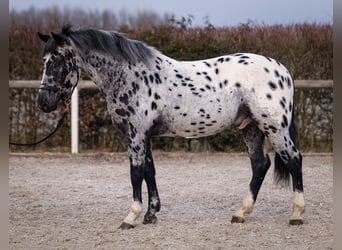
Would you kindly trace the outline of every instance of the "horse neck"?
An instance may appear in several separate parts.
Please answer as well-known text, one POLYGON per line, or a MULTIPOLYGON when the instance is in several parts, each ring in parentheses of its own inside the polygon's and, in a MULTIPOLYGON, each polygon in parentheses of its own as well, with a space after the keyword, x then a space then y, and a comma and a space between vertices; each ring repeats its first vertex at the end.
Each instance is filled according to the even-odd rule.
POLYGON ((114 57, 101 54, 96 52, 90 53, 83 53, 84 55, 80 57, 80 61, 81 67, 85 74, 89 76, 96 85, 102 90, 106 88, 108 84, 114 84, 124 77, 124 70, 128 67, 129 63, 125 61, 116 59, 114 57))
POLYGON ((147 65, 141 62, 134 64, 122 59, 117 59, 112 56, 100 54, 101 53, 92 52, 94 53, 83 53, 83 56, 80 56, 81 60, 81 66, 83 70, 94 82, 103 93, 110 94, 114 91, 114 92, 118 92, 122 89, 124 89, 124 85, 126 84, 126 80, 131 77, 135 78, 138 71, 139 73, 146 72, 147 75, 149 71, 158 72, 162 67, 165 74, 167 72, 170 65, 177 65, 179 62, 162 54, 157 52, 154 56, 150 61, 150 64, 147 65), (158 66, 160 67, 158 71, 158 66))

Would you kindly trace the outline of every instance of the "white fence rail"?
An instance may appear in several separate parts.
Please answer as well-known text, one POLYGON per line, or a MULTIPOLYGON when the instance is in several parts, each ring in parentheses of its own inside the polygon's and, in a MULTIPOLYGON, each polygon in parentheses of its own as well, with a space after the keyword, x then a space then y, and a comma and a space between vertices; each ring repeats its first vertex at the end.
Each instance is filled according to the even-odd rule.
MULTIPOLYGON (((79 89, 95 89, 98 87, 91 81, 79 81, 77 89, 76 87, 71 100, 71 153, 75 153, 75 154, 79 152, 79 128, 78 130, 79 122, 79 112, 78 97, 78 93, 79 89)), ((333 80, 295 80, 295 88, 333 88, 333 80)), ((39 88, 40 84, 40 80, 14 80, 9 82, 9 88, 39 88)))

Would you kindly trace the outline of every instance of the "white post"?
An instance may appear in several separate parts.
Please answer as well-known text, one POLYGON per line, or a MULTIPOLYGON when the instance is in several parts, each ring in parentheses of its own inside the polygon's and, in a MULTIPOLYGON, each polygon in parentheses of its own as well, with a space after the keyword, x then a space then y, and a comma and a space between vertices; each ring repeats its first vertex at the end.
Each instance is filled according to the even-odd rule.
POLYGON ((76 86, 75 88, 72 95, 71 102, 71 153, 76 154, 78 153, 79 136, 78 125, 79 118, 78 95, 78 89, 76 86))

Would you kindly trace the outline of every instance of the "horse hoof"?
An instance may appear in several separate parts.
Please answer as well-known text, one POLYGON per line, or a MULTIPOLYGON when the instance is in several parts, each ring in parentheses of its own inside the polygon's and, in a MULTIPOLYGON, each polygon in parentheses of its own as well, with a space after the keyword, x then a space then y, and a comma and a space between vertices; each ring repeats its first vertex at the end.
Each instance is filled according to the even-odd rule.
POLYGON ((231 223, 244 223, 245 219, 243 217, 233 216, 232 215, 231 223))
POLYGON ((145 216, 144 219, 143 224, 156 224, 157 222, 157 218, 154 214, 153 216, 145 216))
POLYGON ((304 219, 290 219, 289 224, 292 225, 302 225, 304 223, 303 220, 304 219))
POLYGON ((120 226, 119 228, 123 230, 126 230, 134 228, 134 226, 130 224, 123 222, 120 226))

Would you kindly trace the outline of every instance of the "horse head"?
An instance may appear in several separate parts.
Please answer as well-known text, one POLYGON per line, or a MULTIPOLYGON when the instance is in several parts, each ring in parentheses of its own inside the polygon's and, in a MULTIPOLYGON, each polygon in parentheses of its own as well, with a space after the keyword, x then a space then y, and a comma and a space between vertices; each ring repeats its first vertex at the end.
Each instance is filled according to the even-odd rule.
POLYGON ((51 33, 51 35, 44 35, 38 32, 38 35, 41 40, 45 42, 45 46, 43 50, 43 57, 44 69, 40 87, 38 97, 38 107, 44 112, 50 112, 56 110, 59 101, 61 100, 66 103, 70 100, 72 93, 78 82, 80 74, 80 69, 76 64, 75 56, 71 45, 71 41, 64 35, 51 33))

